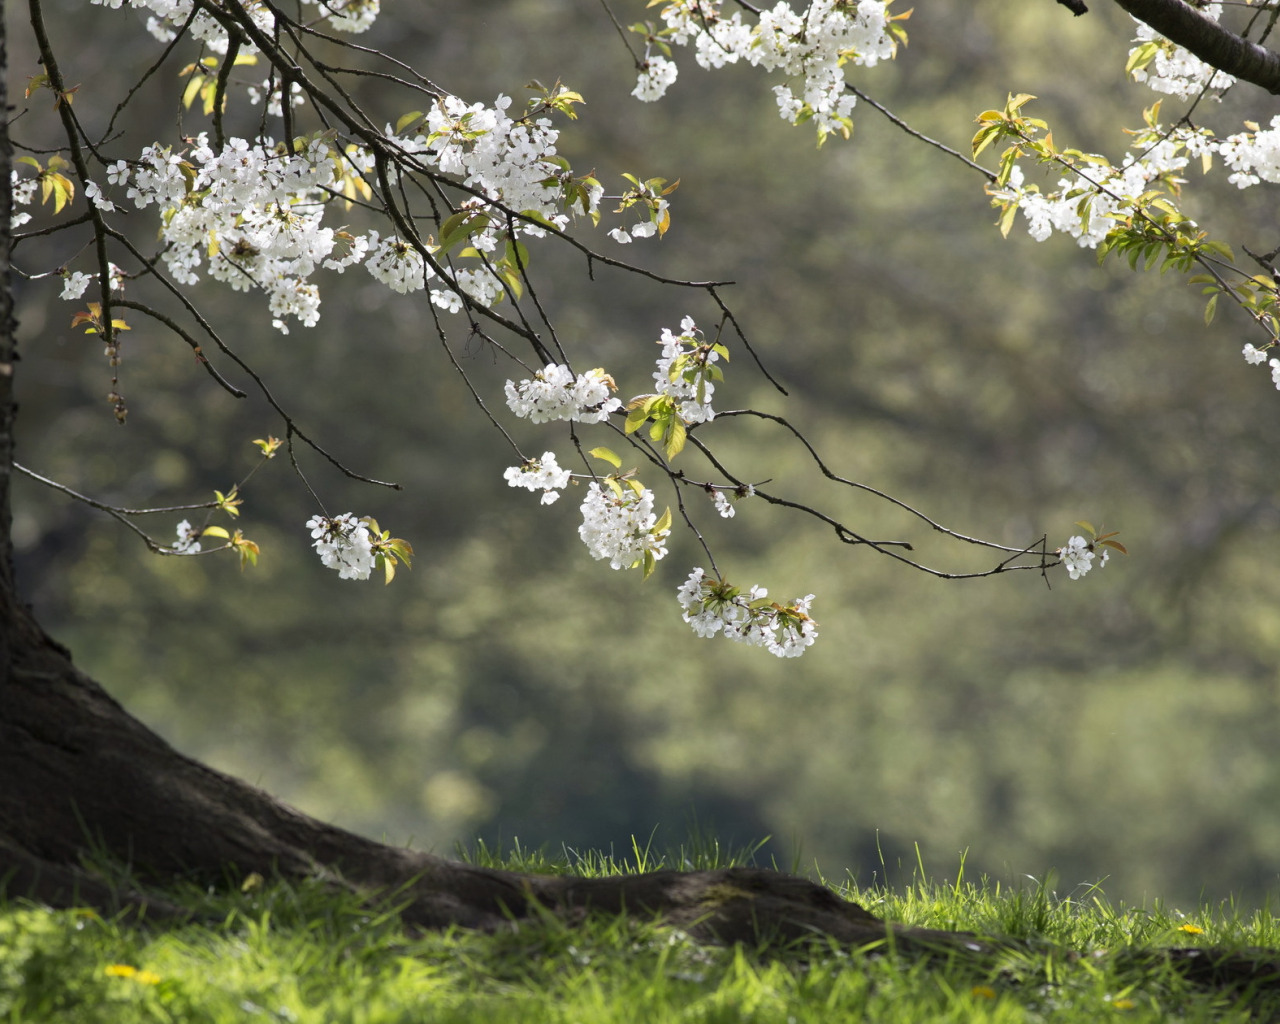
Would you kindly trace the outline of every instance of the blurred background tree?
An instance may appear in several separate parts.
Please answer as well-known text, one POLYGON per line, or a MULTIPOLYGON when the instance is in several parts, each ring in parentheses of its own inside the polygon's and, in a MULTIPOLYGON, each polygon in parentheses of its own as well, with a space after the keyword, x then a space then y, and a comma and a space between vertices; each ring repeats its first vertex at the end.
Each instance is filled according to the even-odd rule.
MULTIPOLYGON (((911 870, 916 842, 931 873, 982 872, 1007 880, 1056 868, 1065 887, 1100 880, 1113 898, 1260 902, 1276 881, 1280 634, 1274 391, 1238 357, 1244 318, 1225 315, 1206 333, 1196 290, 1107 264, 1061 240, 1000 239, 980 178, 858 105, 854 140, 814 149, 812 134, 781 123, 766 83, 748 68, 702 73, 690 63, 664 103, 642 106, 629 97, 635 70, 600 8, 567 0, 389 5, 365 43, 395 44, 438 82, 472 100, 559 78, 588 99, 561 151, 612 185, 621 171, 680 179, 674 228, 662 242, 626 254, 674 277, 735 279, 734 307, 791 397, 785 404, 735 360, 731 403, 783 411, 823 446, 839 472, 893 493, 962 530, 1021 545, 1044 530, 1059 544, 1081 517, 1123 531, 1133 556, 1079 582, 1047 586, 1035 573, 948 584, 903 569, 750 503, 712 535, 736 579, 766 579, 780 594, 816 592, 823 637, 799 662, 697 640, 678 619, 683 539, 645 585, 581 557, 572 500, 538 511, 500 478, 510 460, 427 337, 421 305, 358 276, 306 337, 276 335, 246 298, 240 347, 303 421, 328 424, 324 443, 371 474, 405 483, 402 494, 377 496, 378 517, 417 548, 416 565, 390 588, 350 585, 318 566, 300 531, 307 495, 283 465, 251 495, 244 516, 267 554, 242 576, 229 559, 156 559, 94 512, 19 480, 14 534, 20 579, 46 627, 127 707, 185 751, 355 831, 446 852, 472 840, 629 849, 632 835, 678 841, 693 819, 728 843, 769 836, 780 863, 869 879, 911 870)), ((24 340, 19 455, 30 466, 116 504, 156 504, 242 477, 273 420, 266 408, 234 403, 187 362, 136 345, 126 360, 130 423, 115 427, 97 345, 69 328, 69 310, 35 287, 18 293, 24 340)), ((928 5, 912 17, 910 49, 866 87, 916 127, 963 150, 978 112, 1024 90, 1071 144, 1118 154, 1152 96, 1123 79, 1133 23, 1106 4, 1077 19, 1050 4, 928 5)), ((712 309, 605 269, 585 288, 581 261, 563 259, 543 298, 568 301, 560 330, 595 339, 611 372, 646 377, 660 329, 712 309)), ((777 487, 836 508, 868 535, 908 538, 958 570, 971 567, 911 521, 868 499, 818 490, 801 451, 762 426, 734 443, 768 459, 777 487)), ((80 80, 127 83, 150 58, 153 43, 114 14, 50 0, 50 22, 77 53, 80 80)), ((1207 184, 1195 193, 1216 236, 1271 249, 1277 225, 1266 195, 1207 184)), ((1276 100, 1231 96, 1219 123, 1268 119, 1276 100)), ((467 370, 497 390, 508 372, 476 346, 467 370)), ((138 145, 171 108, 150 107, 126 129, 138 145)), ((334 506, 369 507, 367 490, 333 482, 334 506)), ((36 74, 32 54, 13 54, 14 76, 36 74)), ((624 22, 643 16, 637 3, 616 5, 624 22)))

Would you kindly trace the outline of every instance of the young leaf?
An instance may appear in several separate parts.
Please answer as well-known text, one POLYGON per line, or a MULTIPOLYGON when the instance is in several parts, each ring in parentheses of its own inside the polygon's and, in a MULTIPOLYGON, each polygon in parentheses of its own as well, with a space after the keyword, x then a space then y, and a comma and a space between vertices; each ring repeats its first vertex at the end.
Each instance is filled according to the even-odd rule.
POLYGON ((611 464, 616 468, 620 468, 622 460, 617 454, 607 447, 597 447, 589 450, 588 454, 611 464))

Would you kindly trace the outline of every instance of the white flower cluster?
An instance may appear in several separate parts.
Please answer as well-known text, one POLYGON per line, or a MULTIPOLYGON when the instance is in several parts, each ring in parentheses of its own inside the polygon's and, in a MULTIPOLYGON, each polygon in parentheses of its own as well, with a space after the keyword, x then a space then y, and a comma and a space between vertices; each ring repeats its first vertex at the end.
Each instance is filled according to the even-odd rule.
POLYGON ((1265 362, 1267 358, 1265 349, 1259 349, 1249 342, 1243 346, 1242 353, 1246 361, 1252 365, 1257 365, 1265 362))
MULTIPOLYGON (((122 6, 151 12, 146 25, 153 36, 163 42, 170 42, 192 13, 193 0, 89 0, 93 4, 119 10, 122 6)), ((368 29, 379 14, 380 0, 302 0, 304 5, 319 7, 317 14, 328 19, 328 28, 358 34, 368 29)), ((224 29, 207 13, 200 10, 192 20, 190 30, 193 36, 204 43, 211 52, 222 54, 227 52, 228 40, 224 29)), ((246 2, 242 5, 258 28, 269 35, 274 29, 275 19, 267 4, 246 2)), ((247 43, 243 48, 243 52, 252 52, 256 49, 247 43)))
MULTIPOLYGON (((310 277, 320 266, 339 272, 363 260, 372 276, 400 293, 424 289, 438 274, 417 249, 399 237, 381 238, 376 230, 358 237, 323 226, 324 213, 344 175, 368 175, 374 167, 371 155, 356 145, 343 150, 317 138, 300 153, 289 154, 271 138, 233 139, 216 152, 202 133, 182 152, 156 143, 145 148, 135 162, 116 161, 106 169, 107 186, 127 187, 127 196, 139 210, 154 204, 162 213, 165 266, 179 284, 193 284, 205 273, 240 290, 262 289, 268 296, 274 326, 287 334, 289 318, 311 327, 319 321, 320 293, 310 277)), ((573 177, 557 156, 558 133, 547 117, 509 117, 510 97, 499 96, 491 108, 446 95, 430 109, 418 134, 400 137, 388 126, 387 140, 410 164, 453 175, 481 194, 474 201, 476 229, 466 244, 480 254, 498 254, 508 241, 509 218, 481 216, 491 201, 560 228, 570 220, 563 207, 573 177)), ((502 278, 486 265, 443 271, 446 279, 429 293, 434 304, 452 313, 462 310, 465 298, 487 307, 505 294, 502 278)), ((377 14, 378 0, 323 0, 322 7, 336 27, 359 31, 377 14)), ((191 10, 191 0, 129 0, 164 19, 184 20, 191 10)), ((571 195, 585 214, 596 216, 604 189, 575 182, 571 195)), ((265 83, 251 95, 270 112, 279 108, 282 96, 265 83)), ((13 177, 16 204, 31 202, 39 182, 13 177)), ((117 208, 95 181, 85 188, 86 198, 103 211, 117 208)), ((541 224, 521 221, 510 227, 510 235, 543 236, 541 224)), ((15 227, 31 218, 21 212, 14 217, 15 227)), ((118 8, 127 0, 95 0, 118 8)), ((264 5, 250 7, 270 18, 264 5)))
POLYGON ((511 487, 523 487, 532 491, 543 490, 541 504, 547 505, 556 501, 559 496, 559 490, 567 486, 571 477, 570 471, 560 468, 553 452, 547 451, 538 459, 532 459, 522 465, 507 468, 504 473, 504 478, 511 487))
POLYGON ((64 300, 75 300, 81 298, 93 279, 91 275, 77 271, 69 274, 65 279, 60 298, 64 300))
POLYGON ((778 657, 799 657, 818 637, 817 625, 808 613, 814 598, 812 594, 796 599, 787 607, 767 600, 768 590, 754 585, 745 595, 725 583, 708 579, 703 568, 695 568, 677 591, 677 597, 684 611, 683 618, 700 637, 711 637, 720 632, 730 640, 762 647, 778 657))
POLYGON ((1170 137, 1153 145, 1137 157, 1128 153, 1119 167, 1104 162, 1087 164, 1084 173, 1089 181, 1064 177, 1058 181, 1056 191, 1043 193, 1035 185, 1026 186, 1022 167, 1014 165, 1005 189, 989 190, 994 198, 1015 201, 1027 220, 1029 234, 1038 241, 1046 240, 1055 230, 1073 236, 1081 247, 1096 248, 1116 224, 1113 214, 1123 215, 1135 199, 1152 189, 1157 181, 1174 179, 1187 166, 1194 151, 1181 136, 1170 137), (1091 193, 1089 202, 1082 207, 1082 185, 1091 193))
MULTIPOLYGON (((1157 48, 1153 57, 1145 67, 1135 68, 1131 73, 1134 80, 1146 84, 1155 91, 1189 100, 1205 89, 1221 92, 1234 84, 1235 79, 1224 72, 1215 69, 1190 53, 1156 33, 1154 29, 1135 18, 1137 33, 1135 41, 1141 45, 1130 52, 1131 56, 1143 46, 1154 44, 1157 48)), ((1221 3, 1211 3, 1199 8, 1198 14, 1217 22, 1223 9, 1221 3)))
MULTIPOLYGON (((679 45, 694 44, 696 63, 705 68, 718 68, 739 60, 801 80, 797 86, 779 85, 774 90, 782 118, 795 123, 803 116, 812 117, 820 135, 847 131, 848 117, 857 97, 847 91, 842 66, 847 63, 869 67, 894 56, 896 46, 890 29, 889 0, 814 0, 799 14, 784 0, 761 12, 754 27, 743 22, 741 10, 726 17, 721 9, 722 0, 673 0, 661 13, 668 28, 667 39, 679 45)), ((657 100, 676 77, 675 67, 660 57, 649 57, 633 95, 645 100, 657 100)))
POLYGON ((1269 129, 1234 134, 1212 145, 1233 171, 1228 180, 1242 189, 1265 181, 1273 183, 1280 182, 1280 115, 1271 120, 1269 129))
MULTIPOLYGON (((257 86, 247 85, 246 92, 249 103, 255 107, 262 107, 269 117, 283 117, 283 95, 282 82, 265 79, 257 86)), ((306 103, 301 85, 293 81, 290 85, 290 107, 297 107, 306 103)))
POLYGON ((604 422, 611 413, 621 408, 621 401, 609 393, 617 388, 612 378, 601 369, 597 368, 575 376, 566 366, 552 363, 536 373, 533 379, 524 379, 518 384, 508 379, 505 384, 506 401, 512 412, 535 423, 559 420, 593 423, 604 422))
POLYGON ((397 237, 388 237, 381 240, 378 231, 371 231, 366 239, 362 240, 370 253, 364 265, 371 275, 397 293, 405 294, 423 289, 428 280, 436 276, 433 270, 427 266, 420 252, 410 244, 397 237))
MULTIPOLYGON (((399 139, 406 152, 426 154, 440 171, 459 176, 465 184, 512 209, 536 213, 558 227, 566 226, 570 218, 560 208, 562 165, 556 161, 559 133, 548 117, 511 117, 508 113, 512 98, 499 94, 492 107, 468 103, 453 95, 438 100, 427 114, 426 123, 413 138, 399 139)), ((490 251, 496 243, 496 233, 474 237, 472 244, 482 251, 490 251)), ((597 209, 603 189, 591 192, 588 213, 597 209)), ((537 236, 543 233, 535 225, 521 224, 520 231, 537 236)))
POLYGON ((664 327, 659 342, 663 347, 653 375, 657 393, 671 397, 676 403, 678 413, 686 423, 698 423, 711 421, 715 414, 711 406, 714 390, 712 367, 719 359, 719 354, 701 340, 694 320, 686 315, 681 322, 679 335, 664 327))
POLYGON ((663 56, 653 55, 644 62, 635 87, 631 95, 644 102, 652 102, 662 98, 678 76, 678 65, 663 56))
POLYGON ((716 511, 723 518, 734 518, 736 511, 731 499, 738 499, 754 495, 755 491, 752 485, 748 484, 738 487, 725 488, 717 486, 710 489, 716 511))
POLYGON ((641 561, 648 552, 655 561, 666 555, 665 542, 671 530, 658 527, 658 517, 653 509, 654 493, 646 487, 639 492, 623 487, 620 494, 602 489, 598 483, 592 482, 581 507, 583 521, 579 528, 579 535, 595 560, 608 559, 612 568, 616 570, 629 568, 641 561))
MULTIPOLYGON (((1062 563, 1066 565, 1069 577, 1073 580, 1078 579, 1088 573, 1093 566, 1095 553, 1090 544, 1081 536, 1071 536, 1064 547, 1058 550, 1062 563)), ((1099 567, 1105 566, 1109 557, 1109 549, 1103 547, 1098 562, 1099 567)))
POLYGON ((308 520, 306 526, 311 532, 314 547, 324 566, 337 570, 341 579, 368 579, 377 562, 368 527, 352 513, 346 513, 331 519, 318 515, 308 520))
POLYGON ((25 211, 19 211, 17 207, 31 204, 39 187, 39 180, 35 178, 23 178, 16 169, 10 172, 10 184, 13 207, 11 219, 11 229, 15 229, 31 221, 31 214, 25 211))
POLYGON ((1276 116, 1268 129, 1251 130, 1217 140, 1209 129, 1179 126, 1169 131, 1156 125, 1135 136, 1134 149, 1118 167, 1097 156, 1082 166, 1082 177, 1059 179, 1053 192, 1042 192, 1036 185, 1027 185, 1022 167, 1015 165, 1004 189, 988 189, 993 198, 1015 202, 1026 218, 1030 235, 1041 242, 1057 231, 1073 236, 1082 247, 1096 248, 1117 221, 1111 215, 1124 212, 1137 197, 1163 183, 1176 186, 1183 182, 1181 175, 1194 160, 1206 166, 1216 153, 1232 171, 1228 180, 1242 189, 1263 181, 1280 183, 1280 115, 1276 116), (1081 207, 1083 186, 1092 194, 1086 210, 1081 207))
POLYGON ((198 540, 201 531, 192 527, 188 520, 182 520, 177 527, 177 539, 172 546, 172 550, 186 554, 195 554, 201 552, 201 545, 198 540))
MULTIPOLYGON (((608 232, 609 236, 619 243, 624 244, 630 243, 634 238, 651 237, 657 233, 657 224, 652 220, 645 220, 632 225, 629 231, 623 227, 614 228, 608 232)), ((668 207, 668 201, 664 199, 657 199, 658 206, 656 212, 658 216, 668 207)))
POLYGON ((130 175, 129 168, 112 167, 112 179, 128 186, 127 196, 139 210, 154 204, 164 212, 162 235, 167 244, 163 257, 170 274, 181 284, 196 284, 208 258, 207 274, 237 290, 261 289, 267 294, 274 325, 287 334, 286 317, 293 317, 307 327, 319 321, 319 289, 307 279, 335 248, 335 232, 321 224, 327 188, 336 180, 329 145, 316 139, 304 151, 291 155, 278 151, 272 139, 261 138, 252 143, 234 137, 216 152, 203 132, 183 155, 158 145, 146 146, 130 175))

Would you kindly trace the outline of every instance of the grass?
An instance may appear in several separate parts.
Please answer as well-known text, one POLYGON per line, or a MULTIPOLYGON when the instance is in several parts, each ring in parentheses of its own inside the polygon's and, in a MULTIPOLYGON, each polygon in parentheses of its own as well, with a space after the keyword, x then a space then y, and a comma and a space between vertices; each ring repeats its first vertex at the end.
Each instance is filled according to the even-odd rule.
MULTIPOLYGON (((999 953, 979 957, 952 950, 928 958, 901 956, 885 945, 858 951, 821 942, 775 950, 698 946, 678 931, 635 918, 601 917, 571 926, 551 916, 498 936, 465 932, 419 935, 406 932, 392 910, 379 911, 319 883, 268 883, 222 891, 191 889, 165 894, 196 913, 203 924, 126 923, 86 910, 53 911, 19 901, 0 905, 0 1022, 316 1022, 578 1022, 582 1024, 775 1022, 779 1024, 865 1020, 878 1022, 1149 1021, 1241 1021, 1280 1017, 1280 1000, 1274 993, 1197 987, 1158 954, 1168 947, 1280 948, 1280 928, 1267 910, 1246 913, 1229 906, 1184 915, 1157 905, 1141 908, 1113 907, 1095 886, 1060 898, 1048 884, 1016 889, 963 880, 963 864, 957 882, 930 883, 922 871, 904 888, 836 886, 841 893, 892 921, 1008 939, 999 953)), ((723 867, 748 860, 754 849, 730 851, 705 838, 667 855, 637 844, 627 858, 565 850, 559 857, 517 847, 505 852, 478 846, 465 854, 473 862, 528 871, 598 874, 664 867, 723 867)))

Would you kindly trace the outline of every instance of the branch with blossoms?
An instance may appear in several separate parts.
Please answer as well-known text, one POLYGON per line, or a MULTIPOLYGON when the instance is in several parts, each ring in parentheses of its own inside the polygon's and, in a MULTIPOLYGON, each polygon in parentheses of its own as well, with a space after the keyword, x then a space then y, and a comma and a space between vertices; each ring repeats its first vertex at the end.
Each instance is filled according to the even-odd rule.
POLYGON ((16 462, 12 463, 14 470, 39 483, 88 506, 108 514, 137 535, 153 553, 161 555, 188 555, 207 554, 219 551, 233 551, 239 556, 241 569, 248 565, 256 565, 261 548, 238 528, 232 532, 212 522, 215 512, 222 512, 234 521, 239 518, 243 504, 242 489, 266 462, 274 458, 282 442, 273 436, 251 442, 259 449, 260 458, 243 478, 230 486, 226 492, 215 490, 213 500, 208 502, 145 508, 130 508, 109 504, 80 493, 61 483, 48 478, 16 462), (202 510, 206 512, 204 523, 194 527, 188 519, 181 520, 176 527, 177 539, 167 546, 143 530, 134 520, 139 517, 202 510), (209 540, 221 540, 226 542, 215 547, 207 547, 209 540))
MULTIPOLYGON (((112 128, 91 139, 74 110, 74 96, 42 25, 41 0, 27 0, 45 68, 28 95, 52 94, 69 158, 31 156, 12 190, 19 207, 41 207, 55 222, 20 235, 19 241, 88 237, 92 268, 59 265, 63 299, 77 303, 96 283, 96 300, 71 314, 71 322, 102 337, 119 421, 127 410, 117 384, 126 334, 157 327, 178 336, 221 387, 243 395, 212 363, 224 359, 246 374, 281 419, 289 462, 320 510, 305 522, 320 561, 344 579, 393 578, 397 565, 409 565, 413 548, 367 515, 331 514, 298 463, 294 441, 309 446, 346 476, 379 484, 343 464, 309 435, 186 292, 205 279, 261 298, 275 330, 284 335, 319 324, 325 278, 362 270, 394 293, 424 298, 439 345, 484 416, 506 438, 518 460, 503 476, 549 505, 573 482, 586 486, 578 533, 592 558, 649 577, 665 557, 677 514, 696 539, 711 569, 695 567, 676 594, 685 620, 701 636, 721 635, 790 658, 802 653, 817 637, 812 594, 775 602, 762 586, 738 587, 723 576, 685 494, 699 492, 725 520, 754 498, 820 520, 845 544, 866 546, 940 578, 957 579, 1066 565, 1072 579, 1084 574, 1102 537, 1049 551, 1043 537, 1019 548, 960 534, 883 491, 836 474, 800 430, 778 414, 750 409, 715 412, 727 365, 739 347, 784 395, 721 293, 726 282, 676 280, 639 268, 584 240, 586 230, 614 245, 656 243, 671 227, 677 180, 621 170, 616 195, 594 173, 579 173, 559 154, 560 122, 573 120, 584 97, 560 83, 537 87, 523 106, 504 95, 487 105, 455 97, 387 54, 346 42, 338 33, 362 33, 378 13, 374 0, 301 0, 297 18, 268 3, 247 5, 229 0, 94 0, 94 6, 142 8, 164 52, 142 76, 147 81, 187 43, 200 50, 180 71, 184 106, 211 119, 211 129, 121 155, 112 128), (720 323, 709 337, 690 316, 663 332, 650 384, 624 393, 606 368, 574 369, 590 359, 561 337, 539 291, 541 253, 550 244, 567 244, 583 256, 588 277, 601 264, 687 292, 702 291, 719 311, 720 323), (996 552, 995 564, 981 572, 950 573, 906 556, 908 541, 872 539, 821 509, 773 492, 746 470, 722 462, 709 443, 712 430, 747 415, 777 424, 802 446, 828 481, 885 499, 950 539, 996 552), (562 424, 583 464, 578 472, 565 468, 550 444, 528 457, 451 348, 458 332, 519 367, 503 387, 508 412, 533 424, 562 424), (342 85, 346 75, 370 76, 408 94, 416 108, 373 116, 342 85), (604 444, 585 449, 579 432, 606 431, 675 494, 676 514, 617 452, 604 444), (141 216, 159 223, 160 245, 145 254, 125 227, 141 216), (688 448, 705 457, 711 473, 699 480, 674 464, 688 448), (311 52, 314 44, 344 47, 360 61, 344 67, 311 52), (181 307, 182 320, 135 292, 149 290, 181 307), (235 134, 256 120, 256 133, 235 134), (266 133, 278 121, 282 138, 266 133)), ((665 7, 662 26, 646 26, 640 99, 655 99, 673 76, 670 45, 693 44, 706 67, 742 59, 790 78, 774 90, 784 118, 816 126, 820 138, 848 134, 853 103, 842 67, 873 67, 896 56, 906 19, 883 0, 815 3, 800 14, 783 4, 724 15, 714 0, 665 7)), ((207 552, 209 538, 244 549, 223 527, 182 523, 171 546, 142 534, 149 547, 169 553, 207 552)), ((114 508, 46 482, 125 521, 145 511, 114 508)), ((237 514, 237 489, 204 508, 237 514)))

